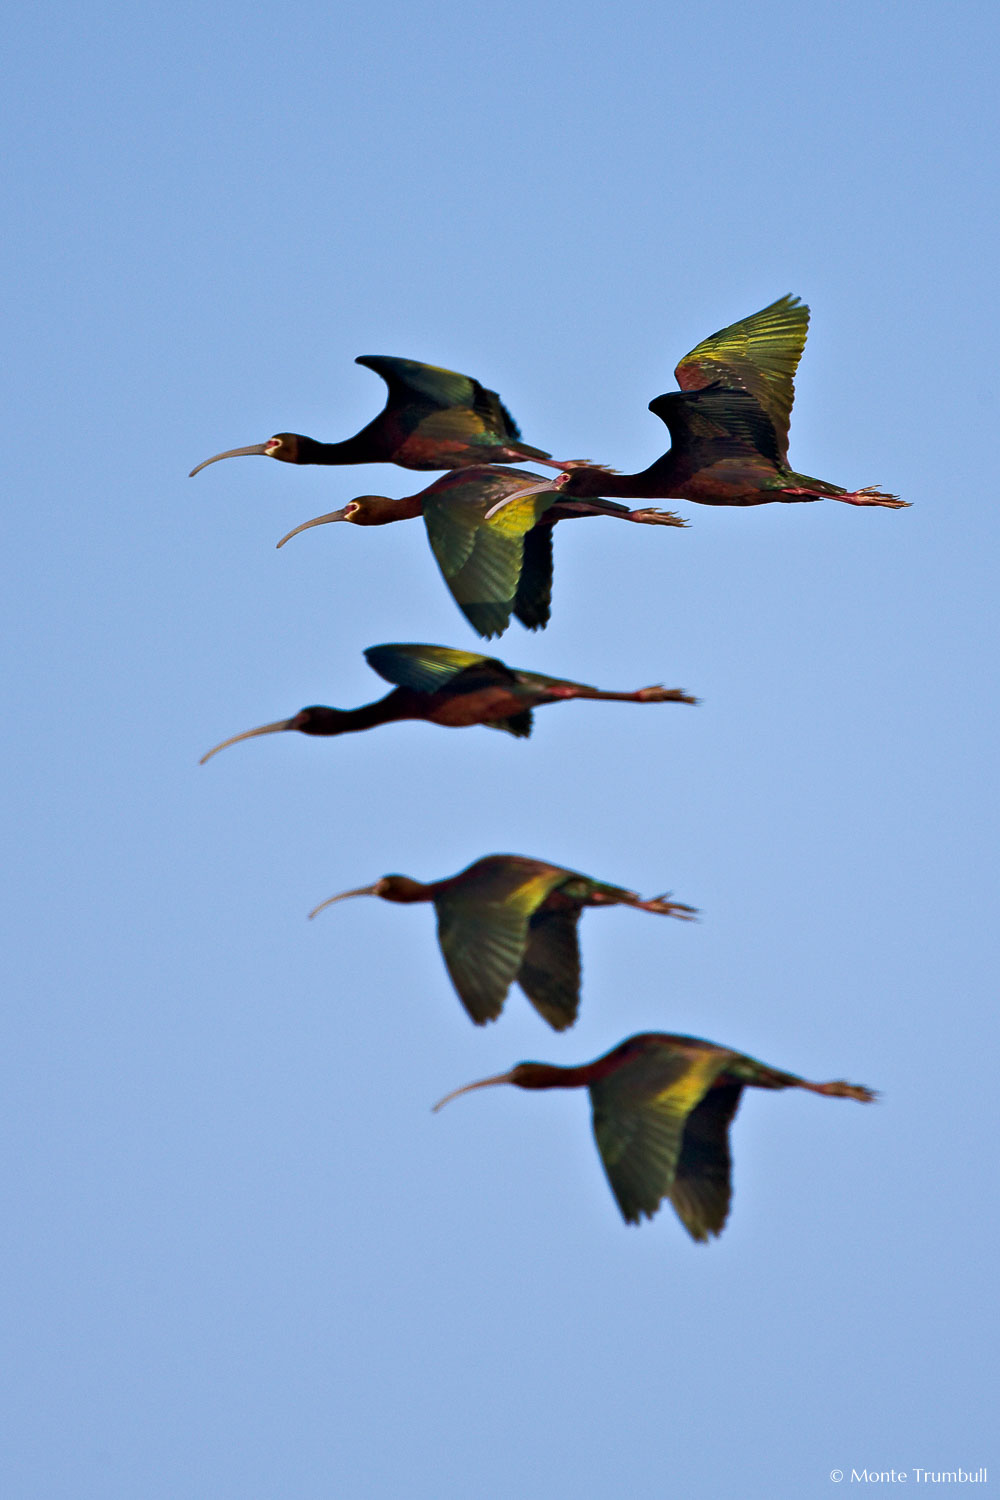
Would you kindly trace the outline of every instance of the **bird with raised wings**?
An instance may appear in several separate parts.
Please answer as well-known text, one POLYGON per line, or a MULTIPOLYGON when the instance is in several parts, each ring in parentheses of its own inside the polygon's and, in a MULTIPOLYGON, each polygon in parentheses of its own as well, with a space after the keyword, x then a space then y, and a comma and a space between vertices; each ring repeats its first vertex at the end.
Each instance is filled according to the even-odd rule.
POLYGON ((786 295, 757 313, 724 328, 696 346, 676 367, 675 375, 681 390, 656 397, 648 406, 668 426, 672 445, 666 454, 640 473, 619 473, 593 465, 573 466, 562 494, 563 498, 678 499, 716 506, 748 506, 780 501, 791 502, 833 499, 859 506, 901 508, 909 503, 872 485, 853 491, 797 472, 788 466, 788 429, 794 394, 794 378, 806 339, 810 310, 797 298, 786 295))
POLYGON ((341 442, 325 443, 297 433, 278 433, 264 442, 221 452, 195 466, 189 478, 216 461, 237 456, 263 455, 291 464, 336 466, 369 463, 392 463, 415 470, 451 469, 492 462, 551 462, 549 453, 523 443, 516 423, 497 395, 469 376, 407 359, 384 356, 360 356, 354 361, 378 373, 389 388, 384 410, 354 436, 341 442))

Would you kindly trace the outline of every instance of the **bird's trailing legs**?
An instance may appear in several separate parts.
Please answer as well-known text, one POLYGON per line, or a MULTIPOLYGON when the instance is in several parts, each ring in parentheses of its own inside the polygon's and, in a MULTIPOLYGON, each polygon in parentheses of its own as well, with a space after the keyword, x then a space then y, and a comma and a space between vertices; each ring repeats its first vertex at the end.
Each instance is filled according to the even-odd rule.
POLYGON ((669 701, 697 705, 699 700, 679 689, 667 689, 661 685, 655 685, 632 691, 620 691, 603 690, 575 685, 568 685, 564 688, 555 687, 551 690, 554 697, 577 698, 618 701, 645 702, 664 702, 669 701))
POLYGON ((689 523, 674 513, 653 507, 630 511, 622 519, 641 524, 657 524, 681 527, 686 527, 689 523))
POLYGON ((792 500, 811 499, 830 499, 858 506, 875 506, 887 508, 907 508, 913 503, 904 501, 897 496, 883 491, 876 485, 863 487, 855 492, 834 492, 813 490, 808 488, 781 487, 780 497, 792 500))
POLYGON ((686 920, 697 920, 697 909, 685 904, 671 901, 669 897, 670 893, 664 893, 659 896, 643 900, 638 898, 628 904, 638 909, 657 914, 663 914, 686 920))
MULTIPOLYGON (((562 518, 602 515, 643 524, 659 524, 685 528, 689 523, 674 513, 650 507, 630 511, 619 503, 604 501, 600 499, 586 500, 560 497, 557 501, 558 511, 552 512, 562 518)), ((571 472, 565 471, 552 481, 518 490, 498 502, 485 512, 484 520, 488 521, 505 507, 522 498, 548 490, 560 490, 572 477, 571 472)))

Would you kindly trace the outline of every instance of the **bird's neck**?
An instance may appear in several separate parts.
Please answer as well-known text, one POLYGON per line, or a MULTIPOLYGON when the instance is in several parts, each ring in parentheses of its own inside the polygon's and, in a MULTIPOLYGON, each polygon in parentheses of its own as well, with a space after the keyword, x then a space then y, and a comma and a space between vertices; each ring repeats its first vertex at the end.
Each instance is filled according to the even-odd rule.
POLYGON ((359 497, 355 503, 358 507, 348 518, 354 525, 375 526, 418 517, 423 513, 423 497, 420 493, 395 499, 384 496, 371 495, 359 497))
POLYGON ((407 689, 397 688, 381 699, 354 709, 318 708, 313 710, 311 720, 301 728, 301 732, 321 736, 330 736, 366 730, 383 724, 411 718, 423 718, 421 700, 427 696, 416 694, 407 689))
POLYGON ((520 1088, 538 1090, 554 1088, 569 1088, 583 1086, 591 1082, 592 1065, 574 1067, 530 1062, 516 1065, 510 1081, 520 1088))
POLYGON ((571 478, 560 491, 560 500, 606 498, 612 499, 655 498, 669 498, 672 470, 670 466, 671 456, 669 452, 646 470, 632 474, 623 474, 595 468, 579 468, 571 471, 571 478))
POLYGON ((435 884, 426 884, 403 875, 390 875, 383 878, 381 883, 384 888, 378 892, 382 899, 401 904, 409 904, 427 902, 433 899, 437 888, 435 884))
POLYGON ((384 457, 373 436, 364 430, 354 436, 341 442, 330 443, 320 442, 311 438, 300 437, 296 463, 332 466, 381 461, 384 457))

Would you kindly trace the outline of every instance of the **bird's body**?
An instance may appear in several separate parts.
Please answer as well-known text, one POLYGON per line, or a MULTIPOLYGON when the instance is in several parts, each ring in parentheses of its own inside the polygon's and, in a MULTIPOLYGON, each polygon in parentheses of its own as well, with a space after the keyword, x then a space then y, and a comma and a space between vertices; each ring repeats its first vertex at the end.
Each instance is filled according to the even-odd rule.
POLYGON ((583 684, 512 668, 495 658, 435 645, 411 644, 388 644, 368 648, 364 654, 370 666, 381 676, 395 685, 394 690, 378 701, 348 711, 324 706, 309 706, 290 718, 248 731, 220 743, 201 758, 203 762, 223 748, 242 739, 289 729, 316 736, 332 736, 408 719, 422 720, 446 727, 467 727, 481 723, 522 738, 531 735, 533 708, 576 698, 641 702, 697 702, 679 689, 666 689, 658 685, 629 692, 601 690, 583 684))
POLYGON ((321 903, 310 916, 332 903, 352 896, 373 895, 398 903, 433 902, 441 950, 454 987, 471 1019, 478 1025, 498 1018, 511 985, 516 981, 543 1018, 557 1031, 572 1025, 577 1017, 581 971, 577 926, 584 908, 622 904, 650 912, 690 919, 695 909, 662 896, 643 900, 636 893, 542 861, 514 855, 493 855, 480 859, 456 875, 426 884, 401 875, 387 875, 371 886, 344 892, 321 903))
POLYGON ((532 1062, 519 1064, 509 1072, 458 1089, 439 1102, 437 1109, 460 1092, 506 1082, 527 1089, 588 1087, 590 1093, 595 1140, 610 1185, 624 1219, 630 1224, 654 1216, 664 1198, 668 1198, 691 1237, 700 1242, 722 1232, 731 1201, 731 1164, 728 1131, 745 1087, 777 1090, 794 1087, 825 1095, 872 1102, 873 1090, 841 1081, 818 1084, 766 1065, 749 1056, 689 1036, 649 1033, 633 1036, 590 1064, 571 1068, 532 1062))
POLYGON ((853 491, 793 471, 788 464, 788 428, 794 393, 794 377, 806 338, 810 311, 796 299, 787 295, 754 315, 726 327, 699 344, 675 369, 680 391, 659 396, 649 406, 669 428, 672 447, 646 470, 628 475, 587 465, 573 468, 563 493, 564 498, 680 498, 706 505, 747 506, 779 501, 806 501, 830 498, 857 505, 899 508, 907 503, 872 486, 853 491))
POLYGON ((279 547, 301 531, 327 523, 346 522, 361 526, 378 526, 422 515, 432 550, 448 588, 474 629, 487 638, 504 633, 512 613, 529 629, 543 628, 550 616, 552 580, 552 529, 559 520, 600 515, 647 524, 685 525, 677 516, 654 509, 633 510, 608 499, 564 500, 569 472, 551 479, 503 466, 479 466, 447 473, 419 493, 396 500, 374 495, 358 496, 345 507, 301 524, 280 540, 279 547))
POLYGON ((466 375, 405 359, 385 356, 359 356, 355 362, 375 371, 388 384, 387 404, 381 413, 353 437, 337 443, 324 443, 296 433, 279 433, 264 443, 222 452, 196 466, 191 475, 221 458, 262 454, 288 463, 336 466, 369 463, 392 463, 414 470, 450 469, 491 462, 550 461, 550 454, 521 442, 517 425, 496 394, 466 375))

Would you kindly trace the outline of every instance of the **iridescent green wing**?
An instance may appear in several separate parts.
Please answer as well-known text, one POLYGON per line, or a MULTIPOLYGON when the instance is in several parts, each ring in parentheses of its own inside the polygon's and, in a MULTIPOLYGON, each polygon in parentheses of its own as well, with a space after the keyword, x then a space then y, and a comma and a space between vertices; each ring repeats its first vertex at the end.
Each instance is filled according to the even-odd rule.
POLYGON ((646 1049, 605 1077, 590 1085, 595 1139, 611 1187, 625 1221, 638 1224, 642 1216, 653 1217, 664 1197, 669 1195, 673 1187, 688 1117, 705 1095, 717 1075, 724 1069, 729 1053, 714 1049, 695 1056, 676 1052, 665 1046, 646 1049))
POLYGON ((358 356, 355 362, 372 370, 384 380, 388 388, 388 407, 393 408, 415 405, 423 409, 445 410, 451 408, 472 408, 475 404, 477 392, 485 393, 477 381, 460 373, 402 358, 383 356, 358 356))
POLYGON ((785 296, 762 310, 723 329, 697 345, 678 365, 674 373, 682 390, 693 391, 715 384, 752 393, 770 418, 774 428, 782 464, 787 461, 789 419, 794 397, 794 376, 806 341, 810 310, 795 297, 785 296))
POLYGON ((517 975, 519 985, 542 1016, 555 1030, 560 1031, 573 1025, 578 1013, 581 969, 578 936, 580 907, 569 906, 556 910, 537 910, 530 918, 523 961, 517 975))
POLYGON ((499 856, 480 861, 435 899, 440 947, 453 984, 474 1023, 482 1024, 499 1016, 508 990, 518 974, 524 954, 530 916, 564 875, 562 870, 532 861, 499 856))
POLYGON ((392 684, 422 692, 432 693, 447 686, 463 673, 481 671, 485 678, 508 682, 516 679, 514 673, 500 660, 483 655, 435 645, 393 643, 370 647, 363 654, 373 670, 392 684))
POLYGON ((500 634, 506 629, 517 598, 524 557, 525 538, 548 508, 557 500, 557 491, 551 490, 512 501, 487 520, 486 512, 517 490, 545 480, 540 476, 494 465, 458 472, 432 487, 424 502, 423 513, 430 544, 449 590, 475 630, 486 638, 500 634))
POLYGON ((699 1242, 720 1234, 728 1216, 731 1197, 731 1160, 728 1135, 729 1126, 737 1110, 744 1085, 727 1083, 710 1089, 688 1116, 670 1195, 672 1205, 693 1238, 699 1242))
MULTIPOLYGON (((355 361, 377 372, 388 385, 387 410, 419 420, 433 412, 449 414, 447 423, 433 425, 431 431, 440 438, 486 439, 496 444, 519 443, 520 434, 518 426, 495 392, 484 387, 475 379, 446 369, 396 357, 362 356, 355 361)), ((548 457, 542 450, 524 448, 527 456, 548 457)), ((416 423, 408 420, 406 425, 412 427, 416 423)))

